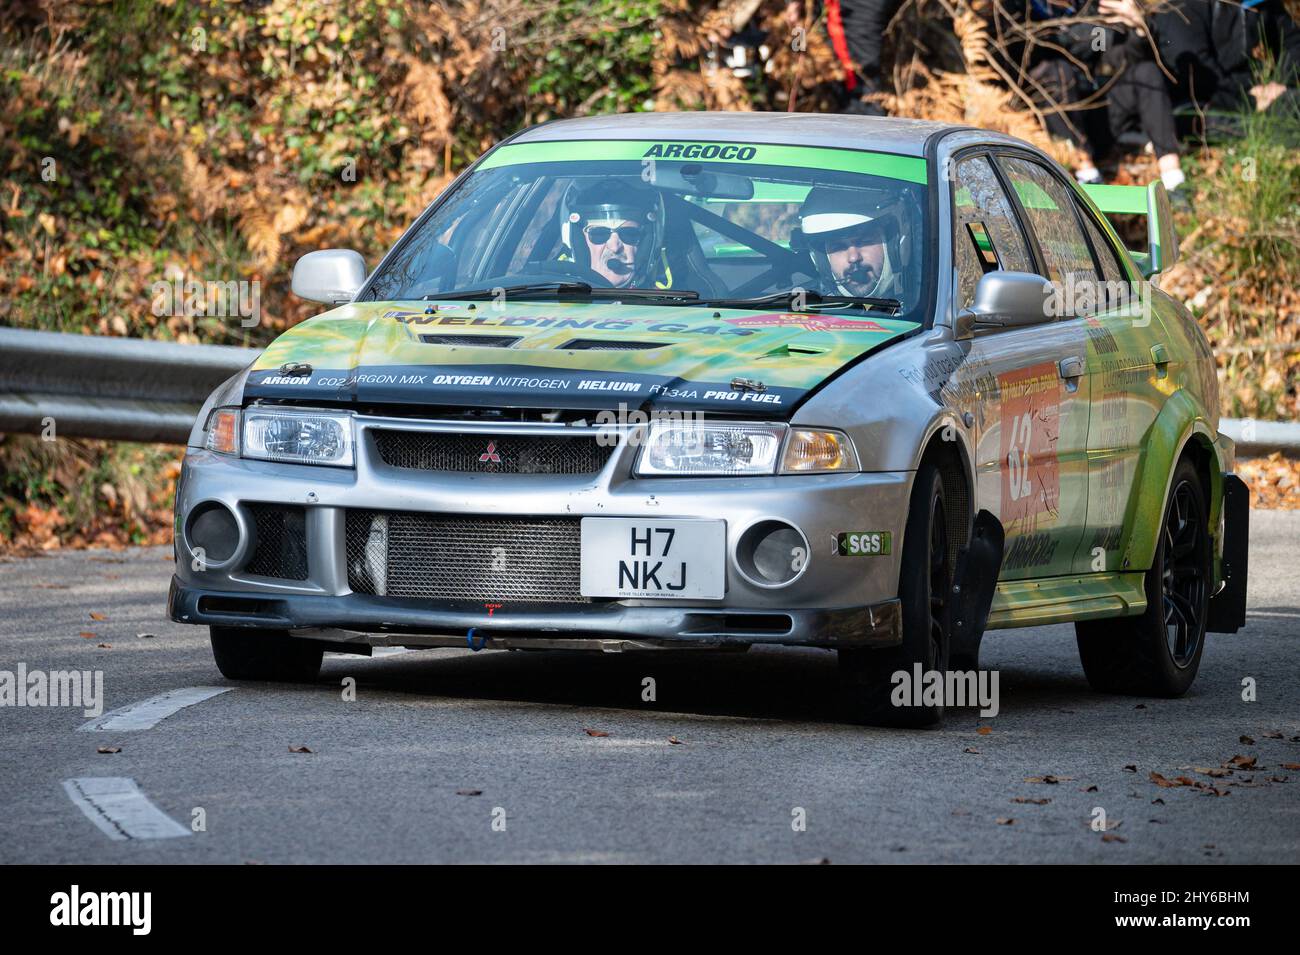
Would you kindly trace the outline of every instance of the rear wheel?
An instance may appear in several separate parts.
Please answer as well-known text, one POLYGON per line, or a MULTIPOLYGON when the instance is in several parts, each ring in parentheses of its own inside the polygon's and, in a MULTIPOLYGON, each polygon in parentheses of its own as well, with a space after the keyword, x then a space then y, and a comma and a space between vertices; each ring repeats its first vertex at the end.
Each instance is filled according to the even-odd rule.
POLYGON ((220 671, 227 679, 238 680, 290 682, 308 682, 319 676, 324 647, 317 642, 292 637, 287 631, 221 627, 214 626, 209 628, 214 659, 220 671))
POLYGON ((915 665, 919 663, 923 673, 947 671, 949 651, 948 608, 952 571, 944 506, 944 493, 941 471, 928 463, 919 469, 914 483, 901 556, 899 595, 902 607, 902 644, 888 649, 843 649, 838 652, 842 686, 842 701, 846 716, 854 721, 886 726, 927 727, 941 723, 944 709, 941 700, 938 705, 893 705, 894 674, 901 671, 911 683, 915 665))
POLYGON ((1209 533, 1205 495, 1194 467, 1185 457, 1176 467, 1154 559, 1145 581, 1147 608, 1142 616, 1076 623, 1077 640, 1084 671, 1092 688, 1105 692, 1174 697, 1185 693, 1195 678, 1203 651, 1212 575, 1212 543, 1209 533))

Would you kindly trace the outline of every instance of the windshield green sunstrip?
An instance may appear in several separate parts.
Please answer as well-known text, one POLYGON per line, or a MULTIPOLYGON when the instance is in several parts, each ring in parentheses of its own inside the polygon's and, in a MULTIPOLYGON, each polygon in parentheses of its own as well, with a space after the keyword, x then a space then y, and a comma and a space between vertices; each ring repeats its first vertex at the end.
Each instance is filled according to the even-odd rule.
POLYGON ((484 169, 533 163, 660 159, 674 161, 773 165, 867 174, 922 184, 927 182, 926 162, 923 158, 848 149, 764 144, 665 142, 650 140, 584 140, 505 144, 484 158, 478 168, 484 169))

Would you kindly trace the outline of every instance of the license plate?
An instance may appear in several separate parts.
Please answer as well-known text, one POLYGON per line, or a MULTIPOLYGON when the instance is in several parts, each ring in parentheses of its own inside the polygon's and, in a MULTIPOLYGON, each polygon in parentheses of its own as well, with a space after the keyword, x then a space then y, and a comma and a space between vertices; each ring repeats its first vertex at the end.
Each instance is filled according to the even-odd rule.
POLYGON ((591 597, 611 597, 721 599, 725 591, 725 520, 668 520, 605 518, 583 518, 581 522, 581 595, 591 597))

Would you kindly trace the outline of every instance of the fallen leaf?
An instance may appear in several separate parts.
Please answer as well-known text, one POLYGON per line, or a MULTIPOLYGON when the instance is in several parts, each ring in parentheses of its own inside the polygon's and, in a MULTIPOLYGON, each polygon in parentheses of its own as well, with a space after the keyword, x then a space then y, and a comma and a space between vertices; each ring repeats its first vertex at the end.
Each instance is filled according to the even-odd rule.
POLYGON ((97 612, 90 612, 89 615, 92 620, 99 621, 105 621, 107 618, 105 614, 97 612))
POLYGON ((1172 788, 1181 784, 1168 779, 1158 772, 1151 771, 1149 777, 1150 781, 1163 788, 1172 788))
POLYGON ((1140 703, 1135 705, 1134 709, 1146 709, 1147 705, 1143 703, 1140 703))
POLYGON ((296 747, 291 745, 289 747, 289 752, 297 754, 311 754, 313 751, 305 745, 296 747))
POLYGON ((111 649, 111 644, 102 643, 97 644, 97 648, 111 649))
POLYGON ((589 736, 594 737, 607 737, 611 734, 607 732, 595 729, 588 728, 584 728, 584 732, 589 736))
POLYGON ((1054 785, 1064 781, 1070 781, 1074 777, 1064 776, 1056 776, 1050 775, 1027 777, 1023 780, 1028 783, 1038 783, 1054 785))
POLYGON ((1300 771, 1300 764, 1296 763, 1282 763, 1280 767, 1287 770, 1296 771, 1300 771))
POLYGON ((990 735, 992 732, 992 728, 988 726, 980 726, 976 731, 978 735, 990 735))
POLYGON ((1132 772, 1136 773, 1138 771, 1136 765, 1132 764, 1128 764, 1123 767, 1124 771, 1132 772))
POLYGON ((1013 825, 1015 821, 1014 818, 1004 817, 998 817, 996 820, 996 824, 1000 825, 1007 826, 1013 825))
POLYGON ((963 749, 963 753, 968 754, 979 755, 981 754, 979 750, 973 747, 967 747, 963 749))
POLYGON ((93 632, 85 631, 79 633, 80 637, 84 639, 97 639, 97 634, 93 632))
POLYGON ((1221 778, 1230 775, 1232 771, 1224 768, 1204 767, 1199 767, 1193 766, 1192 769, 1196 772, 1216 778, 1221 778))
POLYGON ((683 741, 675 736, 670 736, 668 739, 668 743, 674 745, 684 745, 683 741))
POLYGON ((1106 832, 1102 834, 1101 841, 1109 843, 1126 843, 1128 840, 1123 836, 1113 833, 1106 832))
POLYGON ((137 633, 136 636, 137 638, 148 639, 154 638, 157 636, 152 633, 137 633))
POLYGON ((461 789, 456 791, 456 794, 462 796, 477 796, 482 795, 482 790, 476 789, 461 789))
POLYGON ((1014 797, 1010 800, 1014 803, 1023 804, 1044 805, 1051 802, 1050 798, 1014 797))
POLYGON ((97 753, 102 754, 115 754, 121 752, 121 746, 110 746, 104 745, 97 748, 97 753))
POLYGON ((1085 792, 1099 792, 1099 787, 1094 784, 1080 789, 1080 791, 1085 792))
POLYGON ((1256 767, 1257 757, 1251 756, 1236 755, 1222 765, 1228 767, 1234 767, 1244 769, 1252 769, 1256 767))
POLYGON ((1165 801, 1161 798, 1157 797, 1150 802, 1153 804, 1165 805, 1165 801))
POLYGON ((1254 745, 1255 741, 1254 739, 1246 735, 1242 735, 1238 738, 1240 743, 1246 745, 1254 745))
POLYGON ((1275 739, 1284 739, 1283 734, 1279 731, 1269 731, 1261 734, 1264 738, 1275 739))

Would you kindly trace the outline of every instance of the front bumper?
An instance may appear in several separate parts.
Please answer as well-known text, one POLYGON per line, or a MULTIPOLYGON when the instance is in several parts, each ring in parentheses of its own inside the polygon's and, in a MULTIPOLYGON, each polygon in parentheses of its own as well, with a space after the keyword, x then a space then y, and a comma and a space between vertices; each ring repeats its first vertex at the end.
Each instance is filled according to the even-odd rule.
POLYGON ((892 646, 901 641, 899 601, 893 600, 869 607, 828 610, 767 611, 681 607, 627 607, 616 602, 566 610, 539 609, 499 611, 488 616, 481 610, 454 610, 430 607, 427 601, 362 595, 235 595, 186 587, 173 577, 168 599, 168 615, 177 622, 233 627, 295 630, 297 635, 337 643, 371 643, 379 645, 466 645, 477 648, 487 641, 517 641, 517 645, 591 641, 660 647, 778 645, 818 646, 827 648, 892 646), (395 635, 392 639, 364 640, 367 634, 395 635))
MULTIPOLYGON (((189 448, 177 492, 176 571, 170 603, 173 620, 199 624, 351 632, 466 635, 473 628, 495 633, 566 634, 585 639, 622 638, 676 643, 769 643, 826 646, 890 644, 898 641, 895 600, 912 472, 873 472, 733 478, 638 478, 631 475, 636 448, 619 446, 599 474, 579 475, 431 472, 392 467, 380 460, 371 432, 381 428, 476 431, 476 423, 442 423, 358 416, 356 469, 327 468, 240 459, 189 448), (725 520, 726 524, 725 596, 718 600, 627 599, 539 606, 520 601, 497 601, 496 608, 354 592, 350 582, 348 515, 355 510, 398 511, 481 519, 619 517, 725 520), (244 549, 221 568, 195 561, 186 537, 187 515, 209 501, 229 507, 244 529, 252 527, 251 504, 291 506, 304 512, 306 574, 294 581, 251 573, 244 549), (737 546, 747 528, 775 518, 796 526, 809 544, 805 568, 790 584, 759 586, 739 569, 737 546), (892 535, 892 552, 875 556, 843 556, 836 547, 836 534, 888 530, 892 535)), ((502 424, 483 426, 484 433, 501 433, 502 424)))

